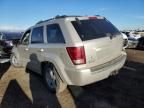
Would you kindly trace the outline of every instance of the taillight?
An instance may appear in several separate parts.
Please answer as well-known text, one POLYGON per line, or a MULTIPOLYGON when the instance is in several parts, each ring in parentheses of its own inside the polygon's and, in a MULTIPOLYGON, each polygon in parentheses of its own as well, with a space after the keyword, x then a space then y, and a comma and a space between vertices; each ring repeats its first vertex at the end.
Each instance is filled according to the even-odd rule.
POLYGON ((104 17, 100 16, 92 16, 87 18, 91 19, 89 20, 101 19, 106 19, 104 17))
POLYGON ((67 47, 66 49, 74 65, 86 64, 84 63, 86 63, 86 59, 85 54, 84 46, 79 46, 81 47, 67 47))

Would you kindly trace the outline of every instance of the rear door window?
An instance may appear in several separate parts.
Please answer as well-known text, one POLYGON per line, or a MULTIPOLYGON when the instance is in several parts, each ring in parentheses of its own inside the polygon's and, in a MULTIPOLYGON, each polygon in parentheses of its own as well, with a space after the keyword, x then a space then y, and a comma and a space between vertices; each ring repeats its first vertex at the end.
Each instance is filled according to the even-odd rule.
POLYGON ((39 26, 41 27, 37 27, 33 29, 31 37, 31 43, 43 43, 44 42, 43 35, 43 26, 39 26))
POLYGON ((116 35, 120 34, 119 30, 113 25, 108 21, 105 19, 90 19, 86 20, 80 20, 72 21, 72 24, 76 30, 80 37, 82 41, 84 41, 94 39, 105 37, 108 35, 106 34, 116 35))

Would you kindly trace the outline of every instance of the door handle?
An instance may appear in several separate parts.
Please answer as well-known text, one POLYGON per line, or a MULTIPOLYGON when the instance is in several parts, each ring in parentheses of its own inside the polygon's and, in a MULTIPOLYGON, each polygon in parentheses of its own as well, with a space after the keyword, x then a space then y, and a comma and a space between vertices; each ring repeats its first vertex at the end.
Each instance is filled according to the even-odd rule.
POLYGON ((26 48, 25 47, 25 51, 28 51, 30 49, 26 48))
POLYGON ((38 51, 43 52, 44 52, 44 49, 41 49, 38 51))

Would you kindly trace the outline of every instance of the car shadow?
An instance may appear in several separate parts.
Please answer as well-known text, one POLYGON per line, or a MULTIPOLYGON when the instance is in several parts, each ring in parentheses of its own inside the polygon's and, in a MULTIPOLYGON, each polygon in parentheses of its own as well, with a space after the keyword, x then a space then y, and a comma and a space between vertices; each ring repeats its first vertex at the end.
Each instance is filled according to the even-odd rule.
POLYGON ((10 67, 11 63, 10 65, 10 62, 5 62, 7 63, 0 63, 0 80, 1 78, 5 73, 6 71, 7 73, 7 71, 10 67))
MULTIPOLYGON (((61 105, 60 105, 58 100, 56 94, 53 94, 49 92, 43 83, 42 79, 41 81, 41 76, 34 74, 28 70, 24 71, 17 70, 19 71, 17 72, 11 72, 11 70, 8 70, 10 72, 7 72, 7 70, 9 66, 8 64, 6 67, 3 67, 2 74, 7 73, 7 75, 9 75, 4 77, 9 79, 6 79, 3 85, 0 85, 0 87, 7 85, 7 87, 5 87, 5 90, 2 97, 0 97, 0 108, 61 108, 61 105), (10 79, 11 76, 13 76, 14 79, 10 79), (18 75, 11 75, 13 74, 17 74, 18 75), (9 84, 4 84, 7 83, 9 84), (11 74, 8 74, 9 73, 11 74)), ((13 69, 12 71, 14 71, 13 69)), ((1 88, 0 90, 2 90, 1 88)))
MULTIPOLYGON (((60 104, 59 103, 55 94, 52 94, 48 92, 48 91, 43 84, 39 76, 32 74, 30 74, 29 83, 29 88, 26 88, 25 84, 22 85, 15 79, 10 81, 1 102, 0 108, 61 108, 60 104), (30 89, 30 93, 29 91, 28 89, 30 89)), ((23 82, 25 83, 25 81, 23 82)))
POLYGON ((32 74, 34 73, 30 72, 30 88, 32 92, 33 102, 33 104, 34 108, 42 108, 40 107, 45 108, 61 108, 61 106, 57 98, 56 94, 53 94, 49 92, 44 84, 42 79, 41 76, 40 76, 36 74, 32 74), (36 82, 38 83, 35 83, 36 82))
POLYGON ((16 80, 11 80, 6 90, 1 103, 0 108, 25 108, 31 105, 32 104, 28 97, 24 95, 26 94, 23 93, 23 91, 19 85, 16 80))
POLYGON ((121 69, 119 74, 115 76, 112 76, 106 79, 93 84, 88 85, 83 87, 71 86, 69 86, 69 88, 72 94, 74 99, 77 106, 77 108, 143 108, 144 106, 144 64, 135 62, 127 61, 124 68, 121 69))

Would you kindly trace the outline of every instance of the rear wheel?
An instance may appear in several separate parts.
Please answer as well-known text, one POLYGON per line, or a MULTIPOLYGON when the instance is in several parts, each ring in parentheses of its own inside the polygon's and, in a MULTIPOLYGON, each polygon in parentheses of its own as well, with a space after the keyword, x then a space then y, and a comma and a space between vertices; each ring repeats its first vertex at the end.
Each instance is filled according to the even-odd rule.
POLYGON ((14 54, 12 54, 10 58, 10 61, 13 66, 17 68, 21 67, 21 65, 16 55, 14 54))
POLYGON ((63 83, 58 75, 56 70, 54 66, 52 65, 50 65, 46 64, 45 66, 44 64, 43 73, 43 78, 47 87, 50 92, 55 93, 59 93, 65 90, 66 86, 67 85, 63 83))

